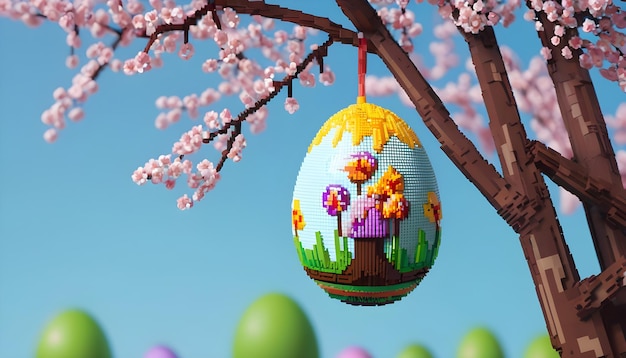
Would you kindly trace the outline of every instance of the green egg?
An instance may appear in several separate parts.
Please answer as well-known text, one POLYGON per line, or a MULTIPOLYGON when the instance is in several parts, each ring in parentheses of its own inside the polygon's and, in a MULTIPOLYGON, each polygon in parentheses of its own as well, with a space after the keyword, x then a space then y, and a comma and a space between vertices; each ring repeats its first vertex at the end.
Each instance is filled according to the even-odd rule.
POLYGON ((50 321, 43 332, 36 351, 35 358, 111 358, 111 352, 105 334, 97 322, 88 314, 82 310, 72 309, 63 312, 50 321))
POLYGON ((457 352, 457 358, 504 358, 504 354, 500 345, 494 334, 488 329, 483 327, 479 327, 472 330, 465 336, 461 343, 457 352))
POLYGON ((425 347, 421 345, 417 344, 412 344, 404 348, 396 358, 433 358, 431 352, 425 347))
POLYGON ((526 350, 523 358, 559 358, 560 356, 552 346, 550 339, 548 335, 542 335, 533 340, 526 350))
POLYGON ((313 328, 306 315, 299 305, 289 297, 279 293, 271 293, 263 296, 249 306, 240 320, 236 330, 232 358, 248 358, 252 357, 259 358, 319 358, 318 346, 313 328))

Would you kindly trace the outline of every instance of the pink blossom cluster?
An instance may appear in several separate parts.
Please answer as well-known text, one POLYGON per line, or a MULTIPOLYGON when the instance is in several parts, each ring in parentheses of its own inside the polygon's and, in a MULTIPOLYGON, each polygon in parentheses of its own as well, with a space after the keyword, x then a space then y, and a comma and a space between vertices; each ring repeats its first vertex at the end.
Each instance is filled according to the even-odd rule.
MULTIPOLYGON (((614 131, 613 137, 616 143, 620 145, 626 144, 626 103, 621 103, 618 107, 614 115, 605 115, 605 118, 610 129, 614 131)), ((616 158, 618 166, 622 179, 622 183, 626 188, 626 150, 621 149, 616 152, 616 158)))
POLYGON ((622 90, 626 92, 626 59, 622 56, 626 48, 626 35, 618 30, 626 28, 626 12, 609 0, 587 0, 583 1, 565 0, 559 2, 553 1, 531 0, 531 9, 523 16, 527 21, 535 21, 537 31, 544 31, 543 26, 537 17, 537 12, 544 12, 548 20, 556 24, 554 34, 550 40, 555 49, 542 48, 541 53, 547 61, 554 56, 553 51, 558 51, 558 55, 571 60, 574 52, 580 49, 586 50, 578 58, 581 66, 587 69, 598 67, 601 75, 611 81, 617 82, 622 90), (568 34, 567 29, 580 27, 586 39, 568 34), (588 39, 593 35, 598 38, 594 41, 588 39), (606 61, 608 67, 603 67, 606 61))
POLYGON ((199 109, 213 104, 221 98, 221 93, 213 88, 208 88, 199 95, 193 93, 182 98, 175 96, 160 96, 156 101, 156 108, 167 111, 159 113, 155 121, 155 126, 159 129, 165 129, 170 125, 179 121, 185 110, 191 119, 197 119, 199 116, 199 109))
POLYGON ((162 155, 155 159, 151 159, 142 167, 138 167, 131 176, 132 180, 140 186, 150 181, 154 184, 164 184, 167 189, 173 189, 178 178, 185 174, 187 175, 187 183, 190 188, 196 189, 191 198, 185 194, 177 200, 177 205, 179 209, 183 210, 191 208, 195 201, 201 201, 207 192, 214 188, 220 176, 211 162, 205 159, 196 165, 197 171, 193 172, 193 163, 189 160, 182 160, 180 156, 171 161, 171 155, 162 155))
POLYGON ((54 142, 58 136, 58 131, 64 129, 66 124, 65 119, 66 117, 75 122, 84 118, 84 110, 77 105, 85 102, 89 96, 97 92, 98 88, 97 84, 93 79, 93 73, 98 70, 100 64, 95 60, 91 60, 81 68, 81 72, 77 73, 72 80, 72 85, 67 89, 60 87, 53 92, 54 103, 42 113, 41 118, 42 122, 50 127, 44 134, 44 139, 49 142, 54 142))
POLYGON ((85 55, 87 60, 73 79, 70 87, 56 89, 53 95, 55 102, 46 110, 42 114, 42 122, 51 127, 44 134, 44 139, 52 143, 58 136, 58 131, 64 128, 66 118, 75 121, 82 119, 84 115, 81 105, 93 94, 99 89, 95 80, 102 69, 106 66, 119 70, 121 62, 113 59, 115 48, 120 45, 124 46, 130 44, 134 35, 125 29, 129 24, 131 14, 143 12, 143 6, 139 1, 133 0, 125 2, 125 7, 121 7, 121 2, 110 0, 103 4, 88 1, 44 0, 0 0, 0 15, 23 21, 30 26, 38 26, 45 19, 57 23, 67 34, 65 43, 71 48, 71 54, 66 61, 67 68, 75 68, 80 64, 79 56, 74 52, 83 46, 83 40, 79 35, 78 29, 82 28, 94 38, 99 39, 110 33, 119 39, 112 45, 106 45, 101 41, 97 41, 86 48, 85 55))
MULTIPOLYGON (((240 102, 246 107, 253 107, 257 101, 267 97, 275 91, 275 77, 281 74, 285 76, 295 74, 296 68, 306 55, 305 42, 311 31, 301 26, 295 26, 291 35, 283 30, 274 31, 271 37, 265 34, 274 30, 274 21, 255 16, 246 29, 238 29, 239 17, 232 11, 226 9, 221 18, 221 24, 228 23, 227 27, 218 28, 211 16, 206 16, 194 26, 190 27, 190 34, 197 39, 212 39, 218 48, 218 57, 204 60, 201 67, 203 72, 217 75, 222 79, 216 89, 209 88, 199 95, 191 94, 182 98, 175 96, 163 96, 157 99, 157 107, 164 110, 157 116, 156 123, 157 128, 164 128, 178 121, 185 112, 193 119, 199 116, 199 107, 212 105, 222 97, 238 95, 240 102), (259 61, 248 58, 243 54, 253 48, 260 48, 265 58, 274 64, 263 67, 259 61)), ((241 160, 243 150, 246 146, 245 136, 239 132, 232 140, 233 132, 223 132, 233 119, 230 110, 226 109, 219 113, 211 110, 203 114, 204 126, 198 125, 182 135, 179 141, 173 144, 172 152, 181 155, 190 155, 199 151, 206 140, 213 135, 213 145, 218 152, 228 151, 225 157, 235 162, 241 160)), ((251 133, 257 133, 264 130, 268 112, 266 107, 262 107, 246 117, 251 133)), ((190 197, 185 195, 178 200, 178 207, 182 209, 188 208, 215 185, 198 186, 205 191, 197 191, 190 197)), ((316 81, 310 66, 299 74, 300 83, 304 86, 313 87, 316 81)), ((163 52, 173 52, 174 46, 156 41, 151 46, 151 53, 158 55, 163 52)), ((326 85, 334 83, 334 73, 325 65, 324 72, 319 75, 319 81, 326 85)), ((291 113, 298 109, 297 100, 289 96, 284 107, 291 113)), ((151 59, 139 54, 133 60, 136 64, 143 63, 148 70, 151 59)))
MULTIPOLYGON (((245 108, 254 107, 257 102, 276 91, 276 80, 293 74, 308 52, 307 45, 316 31, 296 25, 291 32, 276 28, 274 20, 257 16, 247 17, 246 21, 230 8, 220 8, 210 11, 188 28, 189 38, 180 31, 169 31, 166 26, 179 25, 206 5, 206 1, 193 0, 186 5, 177 4, 175 0, 150 0, 146 3, 135 0, 108 0, 103 2, 55 0, 0 0, 0 15, 19 20, 31 26, 37 26, 45 19, 56 23, 67 32, 66 44, 73 50, 65 63, 70 68, 79 67, 84 58, 77 51, 83 47, 86 60, 68 88, 60 88, 54 91, 54 104, 42 114, 42 121, 51 127, 43 136, 50 143, 58 138, 58 131, 65 127, 67 118, 75 122, 85 117, 81 105, 98 89, 96 78, 106 68, 129 75, 140 74, 162 66, 165 54, 177 54, 181 59, 188 60, 196 54, 194 41, 209 40, 215 45, 217 55, 202 62, 201 70, 211 76, 219 75, 220 81, 216 87, 210 87, 199 93, 191 93, 184 96, 160 96, 155 103, 160 111, 155 120, 155 127, 164 129, 177 122, 186 114, 192 120, 204 115, 204 126, 196 125, 182 134, 180 140, 173 144, 171 151, 177 155, 191 155, 199 151, 207 138, 211 137, 215 148, 220 152, 228 149, 227 158, 238 162, 241 158, 241 150, 247 146, 243 134, 239 133, 231 140, 232 130, 223 132, 232 117, 228 110, 221 111, 219 123, 210 108, 224 96, 237 96, 245 108), (118 46, 126 46, 143 38, 142 46, 149 41, 147 51, 138 51, 134 57, 125 60, 114 58, 118 46), (262 58, 247 57, 253 50, 263 54, 262 58), (151 40, 146 39, 159 31, 159 35, 151 40), (87 43, 89 34, 95 41, 87 43), (207 106, 209 111, 202 113, 207 106)), ((162 159, 152 160, 132 175, 137 184, 146 183, 148 177, 153 184, 164 183, 171 189, 179 176, 175 174, 185 162, 162 159), (162 180, 162 173, 172 173, 162 180)), ((191 187, 201 188, 192 195, 180 197, 178 207, 188 208, 215 185, 216 180, 208 180, 206 185, 185 165, 191 187)), ((317 79, 313 72, 318 70, 312 64, 299 74, 299 83, 306 87, 313 87, 317 81, 325 85, 333 84, 336 76, 327 65, 317 79)), ((251 132, 257 134, 265 128, 269 110, 263 106, 245 118, 251 132)), ((293 114, 299 107, 296 97, 288 97, 284 109, 293 114)))
MULTIPOLYGON (((626 28, 626 13, 609 0, 588 0, 580 1, 566 0, 559 2, 552 1, 532 0, 530 4, 532 9, 525 13, 524 19, 535 22, 537 31, 543 31, 543 26, 537 16, 539 12, 545 12, 548 20, 555 23, 554 35, 550 40, 560 56, 570 60, 576 51, 585 50, 579 57, 581 66, 588 69, 595 67, 600 68, 600 74, 609 80, 618 82, 622 90, 626 91, 626 61, 622 55, 626 47, 623 33, 616 30, 626 28), (581 27, 584 34, 598 36, 597 42, 568 34, 568 28, 581 27), (581 13, 586 17, 580 24, 576 19, 581 13), (602 68, 606 61, 610 64, 607 68, 602 68), (592 16, 584 15, 586 11, 592 16)), ((512 51, 504 46, 501 50, 519 109, 531 116, 530 125, 539 140, 558 151, 566 157, 571 158, 572 150, 560 115, 553 84, 546 71, 545 60, 553 58, 553 50, 546 47, 542 48, 543 60, 537 57, 532 60, 527 70, 522 71, 512 51)), ((410 56, 427 79, 435 80, 442 77, 455 65, 456 58, 449 64, 445 62, 454 47, 451 39, 456 33, 456 26, 460 26, 467 32, 476 33, 486 26, 494 26, 501 18, 505 27, 515 18, 512 11, 521 5, 518 0, 506 3, 491 1, 462 1, 428 0, 439 7, 439 12, 452 26, 447 27, 440 25, 434 29, 435 35, 443 41, 430 43, 430 51, 435 59, 435 64, 430 68, 425 66, 418 54, 410 56), (455 20, 452 15, 455 8, 460 16, 455 20)), ((470 85, 470 74, 474 73, 473 65, 468 58, 466 66, 468 72, 460 75, 457 83, 449 82, 442 88, 434 88, 444 102, 462 110, 451 115, 460 127, 474 133, 481 142, 483 149, 490 150, 492 145, 491 135, 473 106, 482 102, 479 85, 470 85)), ((369 75, 366 82, 369 95, 387 95, 397 92, 405 104, 413 106, 404 92, 393 77, 378 78, 369 75)), ((406 28, 416 26, 408 21, 411 17, 400 18, 404 4, 396 3, 397 8, 391 9, 394 4, 393 0, 369 0, 379 6, 379 15, 396 30, 400 23, 406 28)), ((560 195, 561 210, 566 213, 572 213, 580 203, 577 197, 562 189, 560 195)), ((617 144, 623 144, 619 138, 626 137, 619 128, 626 126, 626 105, 609 122, 616 130, 617 144)), ((618 150, 618 162, 626 163, 626 152, 618 150)), ((620 165, 620 171, 626 179, 626 164, 620 165)), ((415 0, 418 4, 424 0, 415 0)))
MULTIPOLYGON (((584 0, 580 1, 570 0, 557 1, 532 0, 528 2, 529 9, 524 15, 525 20, 535 22, 536 31, 545 31, 537 15, 544 13, 547 19, 555 24, 554 33, 550 35, 550 43, 554 48, 542 47, 540 53, 546 61, 557 55, 570 60, 576 53, 582 67, 589 69, 597 66, 601 75, 611 81, 617 82, 621 89, 626 92, 626 60, 623 55, 626 50, 626 35, 618 29, 626 29, 626 12, 609 0, 584 0), (586 34, 597 36, 597 40, 585 39, 573 35, 567 29, 579 28, 586 34), (579 49, 585 50, 580 54, 579 49)), ((506 27, 515 19, 514 11, 522 5, 521 0, 513 0, 506 2, 494 0, 428 0, 430 4, 437 5, 439 13, 442 17, 470 33, 476 34, 487 26, 494 26, 500 22, 506 27)), ((421 34, 422 26, 415 22, 414 14, 406 8, 408 1, 369 0, 379 7, 378 12, 384 22, 395 30, 404 29, 398 41, 409 54, 413 49, 411 38, 421 34)), ((418 4, 424 0, 416 0, 418 4)), ((435 71, 440 69, 435 67, 435 71)))
MULTIPOLYGON (((452 115, 459 127, 475 134, 480 142, 483 149, 490 153, 493 149, 493 142, 489 130, 484 124, 483 118, 474 107, 483 102, 480 87, 476 82, 472 83, 472 76, 475 72, 470 60, 468 60, 468 72, 460 75, 457 83, 449 82, 442 88, 433 86, 436 92, 446 105, 453 106, 461 110, 452 115)), ((410 54, 422 74, 429 80, 437 80, 443 78, 450 70, 458 65, 458 58, 454 52, 454 44, 453 37, 459 33, 454 23, 447 21, 435 26, 433 30, 435 37, 440 40, 430 43, 429 49, 434 58, 435 62, 432 67, 425 66, 418 54, 410 54)), ((393 77, 379 77, 368 75, 366 79, 366 92, 373 96, 385 96, 397 93, 404 104, 414 107, 409 98, 393 77)))
POLYGON ((234 160, 232 161, 237 162, 241 160, 241 153, 242 151, 246 146, 247 145, 243 134, 238 134, 235 138, 235 139, 231 148, 228 154, 227 155, 228 158, 234 160))
MULTIPOLYGON (((335 82, 335 75, 327 65, 316 79, 317 67, 311 64, 303 70, 299 66, 309 51, 315 48, 311 43, 317 32, 298 25, 290 31, 276 27, 274 20, 259 16, 243 17, 228 7, 211 10, 185 31, 170 31, 172 25, 179 26, 208 4, 204 0, 192 0, 186 5, 177 4, 175 0, 108 0, 104 1, 32 0, 0 0, 0 15, 21 21, 30 26, 38 26, 44 19, 57 23, 67 33, 65 41, 71 52, 65 63, 70 68, 79 68, 69 87, 54 90, 54 103, 42 113, 41 120, 50 127, 44 134, 45 140, 53 142, 66 124, 66 118, 76 122, 85 116, 81 105, 98 90, 97 77, 106 68, 129 75, 143 73, 162 66, 165 54, 176 54, 185 61, 196 56, 197 41, 204 40, 215 46, 216 56, 201 60, 201 70, 212 84, 218 77, 219 85, 182 96, 161 96, 155 102, 160 111, 155 120, 156 128, 163 129, 177 122, 186 114, 193 120, 202 116, 205 125, 193 125, 171 148, 176 155, 194 155, 208 139, 219 153, 237 162, 246 143, 243 134, 232 130, 233 115, 227 109, 218 113, 210 109, 223 97, 237 96, 244 108, 252 108, 287 83, 276 82, 299 71, 299 83, 305 87, 314 87, 317 81, 327 86, 335 82), (124 60, 115 58, 117 47, 131 44, 142 39, 140 47, 148 46, 134 57, 124 60), (88 45, 87 34, 94 38, 88 45), (83 47, 84 55, 77 52, 83 47)), ((626 13, 609 0, 530 0, 530 9, 523 18, 535 22, 537 30, 544 31, 538 15, 545 14, 555 25, 550 46, 540 50, 546 60, 560 55, 569 60, 577 56, 581 66, 590 69, 596 66, 605 78, 616 82, 626 91, 626 61, 623 56, 626 45, 626 37, 618 30, 626 27, 626 13), (582 36, 573 36, 570 29, 581 27, 582 36)), ((515 18, 513 11, 522 5, 521 0, 428 0, 446 21, 432 29, 438 40, 429 45, 435 63, 428 68, 414 51, 413 40, 424 31, 414 12, 408 8, 409 0, 370 0, 376 7, 381 18, 398 36, 398 41, 429 80, 439 80, 460 63, 454 49, 453 36, 457 34, 457 25, 469 33, 477 33, 486 27, 502 23, 507 27, 515 18)), ((526 71, 521 71, 510 50, 503 49, 503 55, 520 109, 532 115, 531 126, 539 138, 566 156, 572 155, 559 118, 551 84, 541 60, 533 60, 526 71)), ((220 174, 207 159, 200 162, 193 174, 191 161, 162 156, 150 161, 133 173, 133 180, 139 184, 150 182, 172 188, 182 172, 188 175, 188 185, 197 190, 190 196, 185 195, 178 200, 179 209, 189 208, 216 184, 220 174)), ((482 101, 480 90, 473 77, 473 66, 468 62, 466 73, 435 90, 445 102, 460 110, 452 116, 461 127, 477 135, 485 149, 490 150, 492 143, 482 118, 474 106, 482 101)), ((368 95, 385 95, 397 92, 405 103, 410 102, 393 78, 368 77, 366 82, 368 95)), ((258 133, 265 128, 268 110, 262 106, 245 118, 251 132, 258 133)), ((291 93, 291 82, 290 93, 284 103, 285 110, 292 114, 299 109, 299 103, 291 93)), ((619 110, 614 123, 622 124, 619 110)), ((618 128, 616 136, 625 136, 618 128)))

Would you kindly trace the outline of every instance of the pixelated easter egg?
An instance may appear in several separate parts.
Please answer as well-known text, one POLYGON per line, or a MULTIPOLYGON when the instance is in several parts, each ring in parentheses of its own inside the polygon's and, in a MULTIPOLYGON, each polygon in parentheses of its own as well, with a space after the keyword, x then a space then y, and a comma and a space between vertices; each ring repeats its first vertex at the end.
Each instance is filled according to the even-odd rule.
POLYGON ((155 346, 150 349, 144 356, 144 358, 178 358, 174 351, 168 347, 161 345, 157 346, 155 346))
POLYGON ((433 264, 438 252, 441 232, 440 221, 442 216, 435 175, 425 150, 413 130, 394 113, 381 107, 361 101, 338 112, 327 121, 314 138, 302 163, 295 185, 292 209, 292 226, 297 253, 306 273, 332 297, 353 305, 382 305, 399 300, 415 288, 433 264))
POLYGON ((236 330, 232 358, 248 358, 252 357, 259 358, 319 358, 317 340, 312 326, 304 312, 296 302, 289 297, 278 293, 272 293, 263 296, 253 303, 245 312, 240 320, 236 330))
POLYGON ((111 358, 111 352, 105 334, 96 321, 89 315, 85 312, 80 310, 68 310, 60 314, 51 321, 45 329, 39 343, 36 353, 36 358, 111 358))

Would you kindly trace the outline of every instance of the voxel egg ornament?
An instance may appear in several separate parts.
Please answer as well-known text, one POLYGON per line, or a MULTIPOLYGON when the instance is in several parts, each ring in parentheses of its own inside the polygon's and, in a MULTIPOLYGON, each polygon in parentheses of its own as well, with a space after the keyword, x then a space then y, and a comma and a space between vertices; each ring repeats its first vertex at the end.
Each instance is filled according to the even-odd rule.
POLYGON ((442 217, 435 175, 425 150, 414 131, 393 112, 365 101, 364 90, 365 57, 366 41, 361 38, 359 49, 359 94, 357 102, 331 116, 315 136, 302 163, 295 185, 292 209, 292 225, 297 253, 306 273, 332 297, 353 305, 384 305, 399 300, 413 290, 429 270, 437 256, 441 234, 440 221, 442 217))

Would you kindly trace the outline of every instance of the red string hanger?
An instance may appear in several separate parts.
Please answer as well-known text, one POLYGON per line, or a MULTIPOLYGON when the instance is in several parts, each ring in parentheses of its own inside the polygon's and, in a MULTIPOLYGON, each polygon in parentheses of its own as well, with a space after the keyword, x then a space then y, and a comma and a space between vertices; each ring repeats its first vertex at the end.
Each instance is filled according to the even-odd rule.
POLYGON ((367 67, 367 41, 364 37, 363 33, 359 31, 358 36, 359 41, 358 52, 358 91, 357 104, 366 103, 365 86, 365 78, 367 67))

